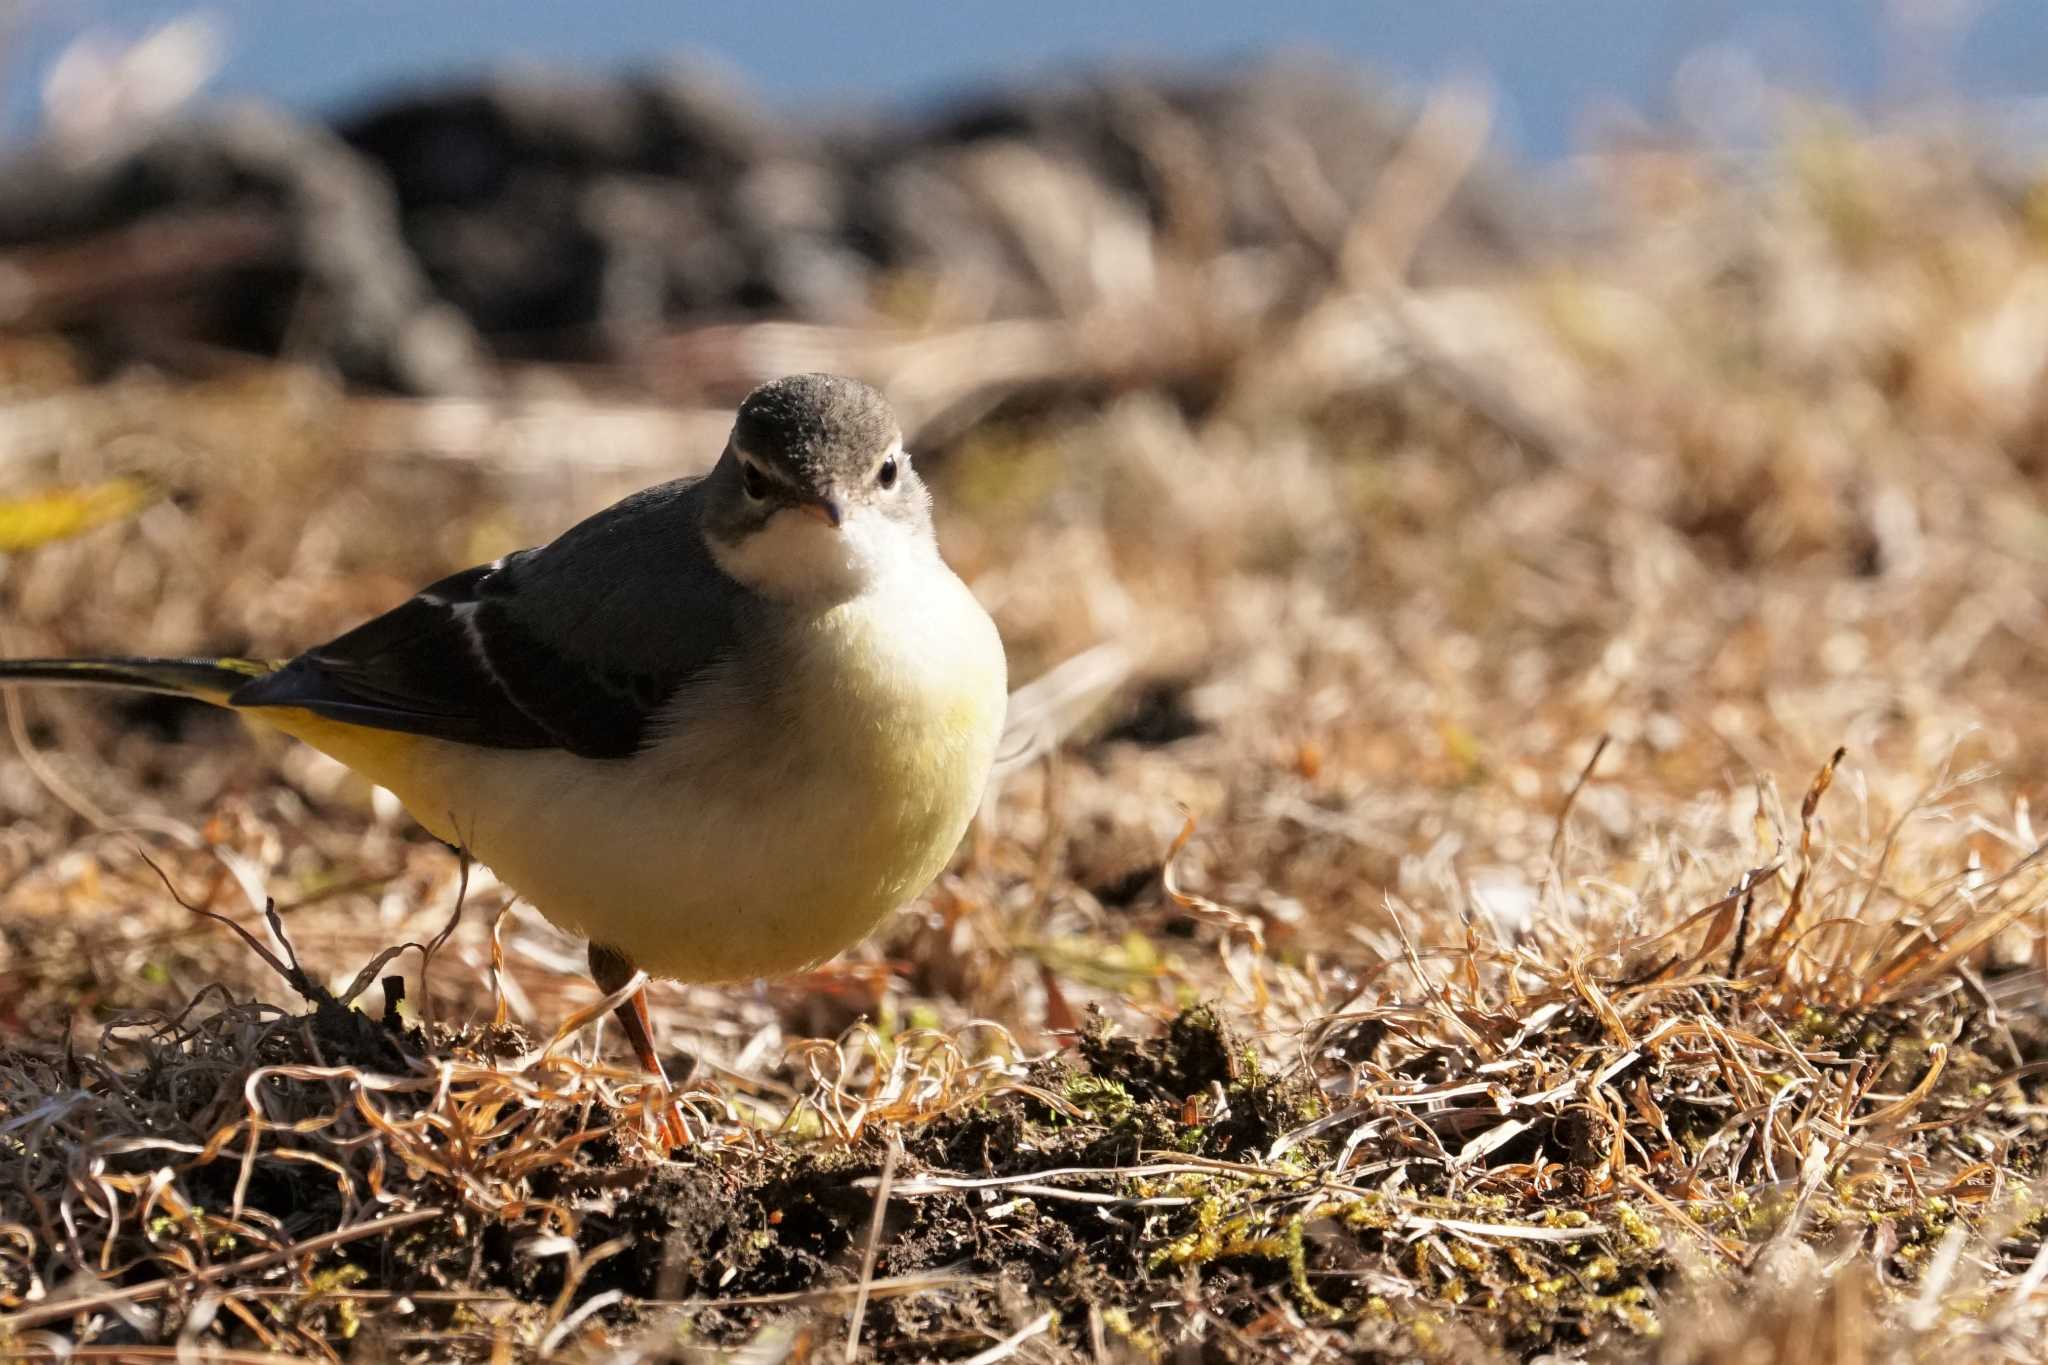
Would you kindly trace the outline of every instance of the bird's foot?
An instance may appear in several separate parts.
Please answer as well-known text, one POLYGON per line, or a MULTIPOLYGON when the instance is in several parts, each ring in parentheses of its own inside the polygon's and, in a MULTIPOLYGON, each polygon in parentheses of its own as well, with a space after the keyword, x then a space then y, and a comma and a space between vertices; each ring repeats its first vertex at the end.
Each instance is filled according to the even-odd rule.
POLYGON ((694 1139, 685 1117, 684 1106, 674 1090, 653 1044, 644 989, 619 1008, 618 1014, 641 1065, 652 1077, 646 1091, 649 1112, 653 1117, 658 1137, 671 1150, 689 1146, 694 1139))
POLYGON ((650 1112, 653 1118, 658 1139, 671 1152, 691 1146, 696 1139, 689 1126, 684 1107, 680 1099, 669 1090, 665 1081, 656 1081, 649 1089, 650 1112))
MULTIPOLYGON (((649 1089, 649 1106, 659 1138, 671 1151, 690 1145, 694 1140, 684 1115, 683 1106, 673 1091, 654 1044, 651 1021, 644 985, 617 1008, 616 1015, 640 1064, 654 1078, 649 1089)), ((622 988, 632 979, 635 968, 620 954, 593 944, 588 953, 594 980, 608 995, 622 988)))

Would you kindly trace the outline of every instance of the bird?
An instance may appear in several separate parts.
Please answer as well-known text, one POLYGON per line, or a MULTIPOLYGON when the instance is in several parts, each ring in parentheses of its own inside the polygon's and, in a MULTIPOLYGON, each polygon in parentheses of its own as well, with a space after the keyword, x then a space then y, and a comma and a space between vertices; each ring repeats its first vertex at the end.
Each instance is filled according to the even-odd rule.
MULTIPOLYGON (((550 922, 587 940, 590 975, 608 997, 637 976, 731 983, 802 971, 849 947, 927 887, 949 862, 979 805, 1002 733, 1008 697, 1006 655, 994 622, 938 552, 930 498, 884 395, 856 379, 810 372, 775 379, 746 395, 711 472, 641 490, 543 544, 443 578, 370 621, 281 663, 237 658, 37 658, 0 661, 0 685, 48 684, 132 689, 199 699, 310 744, 393 794, 432 835, 483 863, 550 922)), ((615 1011, 640 1064, 666 1087, 642 983, 615 1011)))

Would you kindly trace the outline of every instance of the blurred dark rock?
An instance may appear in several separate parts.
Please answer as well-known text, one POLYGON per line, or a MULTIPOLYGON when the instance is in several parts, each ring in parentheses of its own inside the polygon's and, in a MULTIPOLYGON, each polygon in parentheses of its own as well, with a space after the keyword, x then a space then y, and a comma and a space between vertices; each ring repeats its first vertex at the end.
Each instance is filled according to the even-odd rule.
POLYGON ((71 293, 40 287, 30 252, 3 304, 14 321, 53 321, 91 334, 115 352, 174 336, 209 346, 323 357, 352 378, 414 390, 458 390, 478 386, 482 354, 471 329, 428 285, 402 233, 387 180, 379 170, 326 130, 259 107, 237 107, 203 123, 175 127, 116 159, 72 161, 52 149, 35 149, 0 171, 11 190, 0 198, 0 248, 72 243, 75 261, 122 229, 192 220, 196 214, 227 211, 238 221, 272 226, 173 278, 146 274, 128 291, 88 288, 76 268, 65 278, 71 293))
MULTIPOLYGON (((97 341, 114 363, 127 351, 282 354, 323 359, 354 381, 432 393, 487 390, 497 357, 615 362, 645 339, 687 324, 774 318, 853 324, 946 310, 979 318, 1063 314, 1150 290, 1160 260, 1255 259, 1271 297, 1305 297, 1329 282, 1337 243, 1413 116, 1352 72, 1289 61, 1221 75, 1160 77, 1116 73, 980 95, 913 118, 805 121, 772 118, 702 71, 603 81, 528 76, 400 97, 329 130, 266 110, 230 108, 101 161, 82 164, 39 149, 0 169, 0 325, 58 324, 97 341), (186 255, 87 289, 81 266, 140 226, 225 214, 243 231, 196 238, 186 255), (53 274, 48 250, 88 248, 53 274)), ((1464 179, 1410 263, 1421 277, 1516 255, 1517 202, 1501 172, 1464 179)))

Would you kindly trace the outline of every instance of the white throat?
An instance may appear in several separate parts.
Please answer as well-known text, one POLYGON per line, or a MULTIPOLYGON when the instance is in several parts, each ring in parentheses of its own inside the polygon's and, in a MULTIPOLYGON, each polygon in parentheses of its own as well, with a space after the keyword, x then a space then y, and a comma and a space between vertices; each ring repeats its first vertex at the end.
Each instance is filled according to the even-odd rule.
POLYGON ((852 509, 837 529, 798 509, 778 510, 761 528, 733 542, 709 537, 710 552, 723 570, 748 589, 783 602, 825 604, 849 600, 868 590, 877 580, 934 556, 932 546, 911 528, 872 509, 852 509))

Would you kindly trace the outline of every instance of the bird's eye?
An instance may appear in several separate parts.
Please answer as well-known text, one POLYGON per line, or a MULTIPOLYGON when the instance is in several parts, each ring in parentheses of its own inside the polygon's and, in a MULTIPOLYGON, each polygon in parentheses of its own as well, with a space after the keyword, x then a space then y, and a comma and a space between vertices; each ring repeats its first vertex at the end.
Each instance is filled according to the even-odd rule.
POLYGON ((890 456, 883 461, 879 467, 876 476, 879 485, 885 490, 892 489, 898 481, 899 465, 896 456, 890 456))
POLYGON ((757 466, 750 462, 741 461, 743 489, 748 497, 758 501, 766 498, 769 491, 769 485, 766 477, 757 466))

